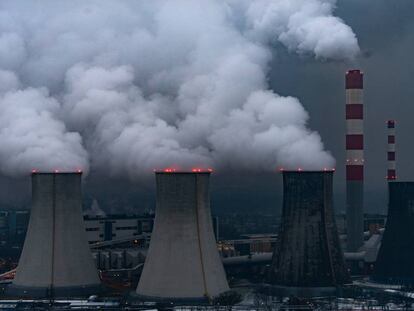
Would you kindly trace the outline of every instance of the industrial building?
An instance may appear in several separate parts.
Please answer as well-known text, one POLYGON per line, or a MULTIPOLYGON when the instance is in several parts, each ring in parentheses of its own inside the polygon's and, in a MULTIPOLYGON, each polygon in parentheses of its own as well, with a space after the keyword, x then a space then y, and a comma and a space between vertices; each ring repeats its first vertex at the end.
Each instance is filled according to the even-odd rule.
POLYGON ((22 253, 14 280, 8 291, 9 295, 21 297, 40 297, 81 296, 99 293, 100 282, 96 268, 87 242, 82 215, 81 173, 41 173, 33 172, 32 177, 32 204, 29 225, 22 253))
POLYGON ((153 233, 143 271, 136 291, 139 296, 151 300, 157 300, 178 301, 182 300, 193 301, 205 301, 221 294, 229 290, 225 272, 217 248, 214 236, 210 208, 209 184, 210 172, 198 170, 194 172, 176 172, 168 170, 164 172, 156 172, 156 215, 153 233))
POLYGON ((97 250, 93 250, 92 254, 96 264, 99 270, 131 269, 135 267, 140 264, 144 263, 147 249, 142 247, 143 248, 125 248, 97 250))
POLYGON ((272 284, 288 290, 291 294, 304 295, 320 294, 317 288, 330 291, 348 281, 348 277, 340 244, 333 211, 332 183, 333 179, 333 171, 283 171, 283 201, 282 222, 279 233, 279 238, 275 247, 271 272, 269 277, 272 284))
POLYGON ((13 247, 20 246, 24 241, 26 233, 30 215, 28 210, 2 210, 0 213, 0 246, 5 247, 13 247))
POLYGON ((364 116, 363 95, 363 73, 359 70, 351 70, 346 73, 346 171, 346 202, 347 224, 347 252, 356 252, 363 244, 363 224, 364 202, 364 146, 363 123, 364 116))
MULTIPOLYGON (((218 217, 211 218, 209 184, 210 170, 197 169, 190 172, 180 172, 170 169, 156 173, 156 218, 152 215, 86 215, 82 220, 81 173, 32 173, 32 209, 27 234, 17 270, 14 261, 2 261, 0 280, 4 286, 14 280, 7 293, 16 297, 44 298, 88 296, 100 292, 102 282, 116 293, 125 293, 134 288, 134 295, 140 302, 181 303, 211 302, 222 294, 230 292, 225 272, 231 280, 240 279, 235 282, 268 282, 263 287, 270 290, 269 295, 316 296, 336 293, 338 287, 364 289, 368 287, 387 289, 390 284, 399 289, 414 286, 414 248, 411 244, 414 237, 414 182, 396 182, 395 120, 387 120, 387 176, 389 191, 389 215, 364 215, 364 136, 363 73, 359 70, 351 70, 346 73, 346 213, 338 217, 341 235, 338 234, 333 208, 333 169, 318 171, 283 171, 283 213, 280 223, 271 215, 259 223, 249 215, 232 215, 225 224, 234 226, 227 230, 234 236, 216 243, 219 238, 218 217), (357 280, 350 285, 349 272, 371 277, 372 282, 357 280), (260 228, 261 232, 252 232, 252 228, 260 228)), ((25 238, 29 211, 0 211, 0 247, 16 248, 25 238)))
POLYGON ((124 215, 121 214, 117 215, 110 215, 103 217, 97 217, 85 216, 84 218, 87 241, 91 244, 99 242, 121 239, 134 236, 138 236, 144 233, 149 233, 153 230, 154 216, 150 215, 124 215))
MULTIPOLYGON (((140 215, 114 214, 116 215, 96 216, 92 216, 88 215, 84 216, 84 222, 88 243, 91 244, 107 241, 122 239, 127 237, 138 236, 145 233, 150 234, 153 228, 154 215, 140 215)), ((26 235, 30 214, 30 210, 0 210, 0 246, 7 248, 19 248, 23 246, 24 240, 26 235)))

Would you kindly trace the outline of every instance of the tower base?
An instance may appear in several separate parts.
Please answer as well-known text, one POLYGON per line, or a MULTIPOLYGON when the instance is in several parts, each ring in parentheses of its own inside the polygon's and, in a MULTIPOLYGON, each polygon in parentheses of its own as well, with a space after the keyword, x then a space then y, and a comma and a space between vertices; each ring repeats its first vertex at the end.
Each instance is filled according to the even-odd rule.
POLYGON ((88 297, 92 295, 96 295, 101 293, 103 289, 100 284, 83 286, 63 287, 55 287, 51 289, 50 287, 33 287, 19 286, 11 284, 6 290, 5 294, 12 297, 27 298, 57 298, 72 297, 70 298, 79 297, 88 297))
POLYGON ((132 292, 130 296, 133 299, 144 302, 151 302, 163 304, 168 304, 170 303, 176 305, 206 305, 210 304, 212 298, 205 297, 159 297, 143 295, 137 294, 136 292, 132 292))

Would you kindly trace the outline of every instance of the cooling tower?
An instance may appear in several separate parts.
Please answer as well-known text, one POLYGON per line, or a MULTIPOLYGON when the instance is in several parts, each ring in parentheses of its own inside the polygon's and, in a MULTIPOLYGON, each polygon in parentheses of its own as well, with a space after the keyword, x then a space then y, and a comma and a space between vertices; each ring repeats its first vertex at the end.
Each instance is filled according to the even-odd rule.
POLYGON ((210 209, 209 186, 209 172, 186 173, 168 172, 156 172, 156 214, 154 227, 143 271, 137 289, 137 295, 152 300, 179 301, 204 301, 229 290, 224 269, 218 252, 214 236, 210 209))
POLYGON ((350 252, 356 252, 363 244, 363 225, 364 183, 364 151, 363 118, 363 73, 359 70, 351 70, 346 73, 346 167, 346 213, 347 219, 347 250, 350 252))
POLYGON ((32 205, 29 225, 22 253, 19 262, 16 275, 12 285, 8 291, 9 295, 35 297, 52 297, 83 296, 98 292, 100 287, 100 280, 87 242, 82 213, 81 188, 81 173, 32 173, 32 205))
POLYGON ((385 230, 375 266, 373 280, 380 282, 396 284, 414 285, 414 186, 414 182, 388 182, 389 192, 389 202, 388 217, 385 230))
POLYGON ((348 277, 339 241, 333 208, 333 171, 283 171, 283 209, 278 241, 274 251, 270 280, 273 285, 297 290, 298 294, 305 292, 311 293, 315 288, 333 289, 347 281, 348 277))

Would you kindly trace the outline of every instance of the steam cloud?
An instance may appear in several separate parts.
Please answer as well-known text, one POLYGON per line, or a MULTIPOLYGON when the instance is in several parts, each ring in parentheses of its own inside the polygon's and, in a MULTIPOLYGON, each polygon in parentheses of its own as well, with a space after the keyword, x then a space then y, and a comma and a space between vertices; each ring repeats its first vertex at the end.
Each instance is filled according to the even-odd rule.
POLYGON ((357 40, 351 29, 333 14, 335 0, 165 0, 143 1, 111 0, 35 1, 15 0, 0 3, 0 171, 4 174, 26 173, 33 168, 42 170, 83 168, 106 169, 113 173, 127 173, 133 176, 168 166, 187 168, 194 166, 224 168, 273 169, 278 166, 318 169, 334 165, 334 160, 324 149, 319 135, 307 128, 308 115, 296 98, 279 96, 269 89, 266 78, 272 45, 281 44, 294 53, 313 55, 321 59, 353 59, 359 52, 357 40))

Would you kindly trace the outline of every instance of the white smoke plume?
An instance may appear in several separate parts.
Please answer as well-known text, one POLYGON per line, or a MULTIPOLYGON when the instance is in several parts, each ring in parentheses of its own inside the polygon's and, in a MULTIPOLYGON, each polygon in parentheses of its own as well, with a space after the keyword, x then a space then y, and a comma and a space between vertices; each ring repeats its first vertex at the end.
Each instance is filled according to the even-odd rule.
POLYGON ((333 14, 335 0, 167 0, 140 1, 118 0, 51 0, 35 1, 15 0, 0 2, 0 172, 11 175, 36 168, 41 170, 89 168, 134 176, 169 166, 186 169, 196 166, 205 167, 268 170, 279 166, 317 169, 334 166, 334 159, 324 149, 319 135, 307 128, 308 115, 296 98, 279 96, 269 89, 266 78, 273 46, 282 45, 294 53, 314 55, 317 59, 353 59, 359 52, 357 39, 351 29, 333 14))
POLYGON ((50 97, 47 88, 20 88, 18 79, 13 73, 0 70, 0 164, 1 172, 11 176, 37 169, 71 170, 88 169, 88 155, 82 146, 81 136, 77 133, 66 132, 65 124, 57 118, 60 107, 59 103, 52 97, 50 97))

